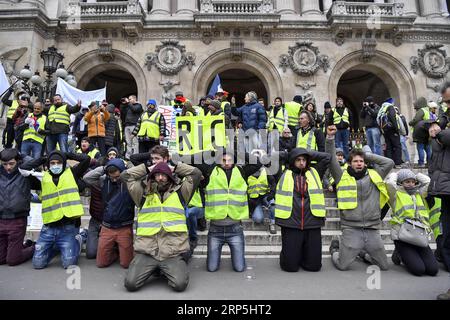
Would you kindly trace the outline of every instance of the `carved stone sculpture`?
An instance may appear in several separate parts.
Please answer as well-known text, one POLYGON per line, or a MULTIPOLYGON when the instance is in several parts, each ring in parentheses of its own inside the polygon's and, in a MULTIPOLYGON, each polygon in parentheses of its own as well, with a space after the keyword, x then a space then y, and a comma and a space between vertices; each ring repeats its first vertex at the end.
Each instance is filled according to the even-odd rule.
POLYGON ((190 70, 192 70, 192 66, 195 65, 195 61, 196 57, 194 53, 188 52, 186 54, 185 46, 179 44, 179 41, 173 40, 166 40, 162 41, 162 45, 156 46, 156 53, 150 53, 146 54, 145 59, 145 64, 150 71, 153 64, 163 74, 168 75, 172 75, 177 74, 186 64, 190 70))
POLYGON ((309 76, 314 75, 321 67, 326 73, 329 67, 329 61, 328 56, 324 55, 319 55, 319 49, 312 45, 312 41, 298 41, 295 46, 290 46, 289 49, 288 55, 284 54, 280 56, 279 64, 285 73, 285 71, 288 65, 296 74, 303 76, 309 76))

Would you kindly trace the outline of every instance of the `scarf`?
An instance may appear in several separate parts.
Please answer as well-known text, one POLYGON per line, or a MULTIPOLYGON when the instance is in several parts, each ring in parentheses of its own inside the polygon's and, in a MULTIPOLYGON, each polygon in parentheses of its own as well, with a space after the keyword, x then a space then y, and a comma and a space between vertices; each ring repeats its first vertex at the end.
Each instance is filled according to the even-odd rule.
POLYGON ((350 176, 354 177, 356 180, 360 180, 361 179, 365 176, 367 172, 367 168, 365 166, 362 171, 358 172, 354 172, 356 171, 350 166, 347 168, 347 172, 348 172, 350 176))

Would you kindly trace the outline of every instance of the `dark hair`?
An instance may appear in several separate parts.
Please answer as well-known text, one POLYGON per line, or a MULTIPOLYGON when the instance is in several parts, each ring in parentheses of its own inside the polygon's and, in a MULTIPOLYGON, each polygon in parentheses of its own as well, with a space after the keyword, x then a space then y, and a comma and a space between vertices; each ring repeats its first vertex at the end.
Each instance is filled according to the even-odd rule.
POLYGON ((354 148, 356 149, 352 149, 349 154, 349 157, 348 160, 350 164, 351 162, 355 156, 359 156, 363 158, 365 161, 365 153, 362 149, 354 148))
POLYGON ((159 145, 155 145, 150 151, 150 154, 157 154, 161 156, 163 158, 169 158, 169 152, 167 148, 163 146, 159 145))
POLYGON ((120 169, 113 165, 111 165, 107 167, 106 172, 108 175, 111 174, 116 173, 114 172, 120 171, 120 169))
POLYGON ((450 81, 446 81, 446 83, 445 81, 441 88, 441 94, 444 94, 449 87, 450 89, 450 81))
POLYGON ((283 101, 281 97, 277 97, 273 100, 275 101, 276 100, 280 100, 282 104, 283 101))
POLYGON ((91 143, 90 138, 88 137, 83 137, 81 140, 81 142, 85 141, 89 143, 91 143))

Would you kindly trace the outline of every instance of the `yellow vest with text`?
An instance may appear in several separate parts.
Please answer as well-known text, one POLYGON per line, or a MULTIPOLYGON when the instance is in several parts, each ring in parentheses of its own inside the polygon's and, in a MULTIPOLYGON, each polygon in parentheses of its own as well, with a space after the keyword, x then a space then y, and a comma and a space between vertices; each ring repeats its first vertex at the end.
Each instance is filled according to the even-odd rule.
POLYGON ((70 125, 70 116, 67 110, 67 105, 65 104, 57 108, 53 105, 51 106, 48 114, 48 118, 49 122, 54 122, 63 124, 68 125, 70 125))
POLYGON ((269 187, 268 179, 267 175, 267 171, 263 168, 260 173, 259 177, 251 176, 248 177, 248 193, 250 198, 257 198, 260 196, 266 195, 270 190, 269 187))
POLYGON ((415 194, 415 205, 411 196, 407 193, 403 191, 396 191, 396 199, 395 208, 390 221, 391 224, 402 224, 406 218, 412 219, 417 218, 422 222, 429 227, 429 213, 427 208, 426 208, 424 200, 420 194, 415 194), (416 208, 418 213, 418 217, 416 215, 416 208))
MULTIPOLYGON (((290 170, 286 170, 283 174, 278 183, 277 186, 275 198, 275 217, 283 219, 288 219, 292 215, 294 196, 294 181, 293 172, 290 170)), ((318 172, 313 167, 305 173, 310 201, 310 209, 313 215, 317 217, 325 217, 326 213, 325 204, 325 200, 322 183, 318 172)))
POLYGON ((151 236, 157 234, 162 228, 167 232, 188 232, 186 221, 185 210, 177 192, 173 192, 164 202, 161 202, 160 197, 155 193, 147 195, 143 207, 138 211, 137 224, 137 236, 151 236))
POLYGON ((233 168, 229 185, 225 171, 221 167, 216 166, 211 173, 209 182, 205 190, 205 215, 206 219, 215 220, 221 220, 226 218, 227 216, 234 220, 249 219, 249 214, 247 198, 247 183, 236 166, 233 168))
POLYGON ((12 119, 13 116, 19 105, 18 101, 17 100, 13 100, 11 105, 8 109, 7 116, 8 119, 12 119))
POLYGON ((57 187, 54 183, 52 177, 48 171, 44 173, 41 184, 42 188, 41 198, 42 202, 42 211, 43 223, 47 224, 61 220, 63 217, 74 218, 84 216, 84 210, 81 201, 77 184, 71 170, 68 168, 59 176, 59 181, 57 187))
MULTIPOLYGON (((44 140, 44 136, 38 133, 34 128, 32 129, 28 127, 24 132, 23 137, 23 141, 30 140, 30 139, 42 144, 44 140)), ((40 115, 42 116, 36 120, 39 124, 39 129, 45 130, 46 116, 44 115, 40 115)), ((27 117, 33 118, 33 114, 32 114, 27 117)))
POLYGON ((138 132, 137 136, 140 137, 148 137, 154 139, 158 139, 160 135, 159 121, 161 116, 161 114, 157 111, 156 111, 149 117, 147 112, 146 112, 142 115, 140 129, 138 132))
POLYGON ((349 113, 347 108, 345 107, 344 111, 342 115, 342 116, 337 112, 336 108, 334 108, 332 109, 333 113, 333 123, 336 125, 343 121, 348 124, 349 124, 349 113))
POLYGON ((299 115, 303 107, 302 105, 296 102, 292 101, 285 103, 285 110, 287 111, 288 117, 288 125, 290 126, 294 126, 298 125, 299 117, 299 115))
MULTIPOLYGON (((349 210, 354 209, 358 206, 358 201, 357 186, 356 179, 353 177, 345 170, 342 175, 341 179, 337 186, 337 196, 338 208, 342 210, 349 210)), ((389 197, 386 186, 382 178, 376 171, 372 169, 368 169, 369 176, 371 181, 375 184, 377 188, 380 192, 380 198, 379 200, 380 208, 383 208, 388 201, 389 197)))
POLYGON ((274 109, 273 107, 268 116, 268 130, 269 132, 276 128, 280 133, 282 133, 284 129, 285 121, 284 114, 285 110, 282 106, 278 111, 276 117, 274 114, 274 109))
POLYGON ((313 150, 317 151, 318 149, 314 132, 316 128, 312 128, 304 135, 302 135, 302 130, 300 129, 298 130, 297 137, 297 142, 296 147, 299 148, 304 148, 308 150, 313 150))

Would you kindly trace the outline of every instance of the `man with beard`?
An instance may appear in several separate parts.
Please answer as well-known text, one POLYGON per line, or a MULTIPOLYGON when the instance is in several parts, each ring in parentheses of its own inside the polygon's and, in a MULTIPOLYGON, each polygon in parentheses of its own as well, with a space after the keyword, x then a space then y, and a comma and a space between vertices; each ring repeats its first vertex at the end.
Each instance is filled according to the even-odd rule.
POLYGON ((322 152, 309 151, 303 148, 295 148, 289 154, 289 169, 284 172, 280 179, 276 189, 275 204, 275 211, 276 223, 281 226, 282 242, 282 250, 280 254, 280 267, 286 272, 297 272, 301 266, 305 271, 319 271, 321 267, 322 252, 321 229, 324 225, 326 212, 325 207, 325 200, 321 180, 330 162, 330 155, 322 152), (312 160, 317 161, 316 169, 310 166, 312 160))
POLYGON ((327 128, 327 136, 325 150, 332 156, 330 169, 337 187, 337 197, 338 207, 341 211, 341 226, 342 230, 341 243, 337 240, 331 241, 330 250, 333 264, 341 271, 347 270, 358 255, 362 249, 367 252, 375 263, 383 270, 387 270, 388 263, 383 241, 379 231, 381 224, 381 210, 389 199, 386 186, 383 180, 394 166, 394 162, 390 159, 370 153, 366 153, 359 149, 355 149, 350 152, 347 170, 343 171, 335 156, 336 152, 334 140, 336 132, 336 126, 332 125, 327 128), (365 161, 373 163, 374 169, 367 169, 365 161))
POLYGON ((47 137, 47 153, 49 154, 56 149, 57 144, 59 145, 60 151, 64 152, 68 152, 68 134, 70 130, 70 114, 76 113, 80 111, 81 105, 81 100, 78 101, 77 105, 73 106, 70 106, 64 103, 60 94, 56 94, 53 99, 54 104, 50 107, 48 115, 48 119, 46 129, 50 130, 49 131, 49 135, 47 137))
POLYGON ((161 162, 148 168, 144 163, 122 172, 121 179, 126 184, 132 198, 138 207, 137 234, 134 246, 135 256, 129 267, 124 284, 128 291, 136 291, 142 287, 151 276, 159 273, 168 279, 168 284, 176 291, 180 292, 185 290, 189 281, 188 268, 184 256, 190 250, 188 232, 185 213, 185 208, 199 184, 201 177, 201 173, 198 169, 179 162, 175 167, 170 167, 166 162, 161 162), (176 184, 172 172, 176 173, 184 181, 180 184, 176 184), (142 183, 142 179, 148 176, 147 185, 142 183))

